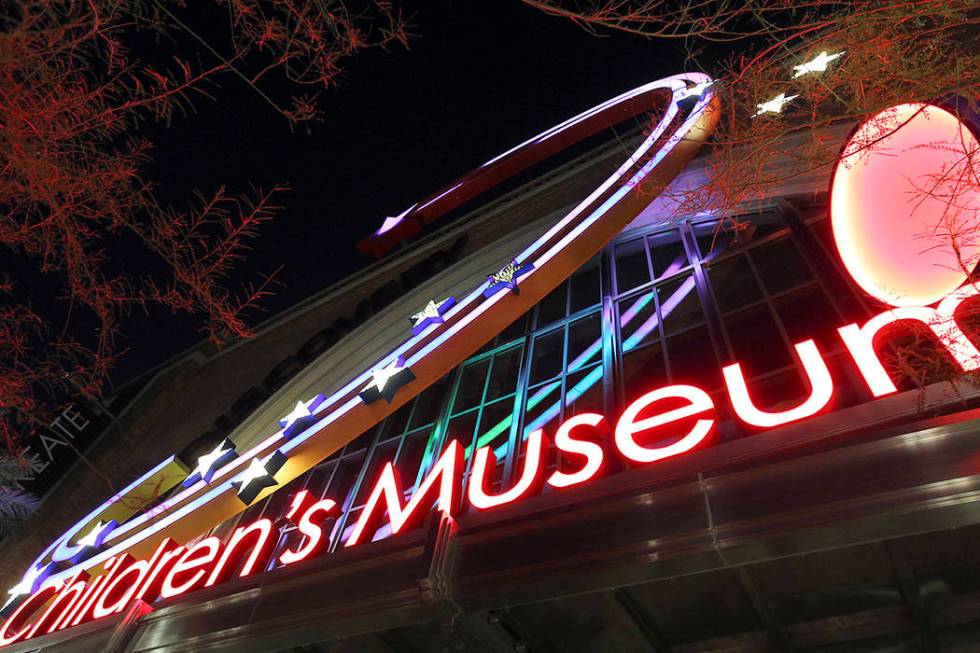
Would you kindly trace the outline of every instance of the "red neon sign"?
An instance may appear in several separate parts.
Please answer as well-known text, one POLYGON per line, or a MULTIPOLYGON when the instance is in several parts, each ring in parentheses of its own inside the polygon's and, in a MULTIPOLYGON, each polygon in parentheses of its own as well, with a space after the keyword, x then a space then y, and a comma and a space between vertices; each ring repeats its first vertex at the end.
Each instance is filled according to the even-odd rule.
MULTIPOLYGON (((175 597, 223 582, 234 576, 248 577, 269 567, 280 532, 270 519, 262 519, 236 529, 225 543, 212 535, 188 547, 165 538, 150 559, 136 560, 125 553, 104 561, 102 573, 94 578, 82 570, 58 584, 42 582, 14 611, 0 629, 0 646, 119 613, 136 599, 148 601, 175 597)), ((495 491, 488 490, 496 463, 491 447, 475 450, 472 471, 463 489, 464 448, 458 441, 451 442, 408 501, 404 502, 404 486, 391 462, 382 469, 344 546, 353 547, 368 539, 386 519, 393 535, 418 526, 434 503, 434 509, 451 516, 458 514, 464 489, 470 505, 479 510, 490 510, 530 496, 539 488, 546 466, 548 435, 539 429, 528 434, 522 467, 513 486, 495 491)), ((618 455, 636 464, 650 464, 691 451, 709 439, 715 424, 715 403, 704 390, 693 385, 672 385, 651 390, 627 405, 617 420, 608 422, 618 455)), ((926 326, 962 371, 980 370, 980 352, 956 323, 955 312, 963 301, 979 293, 973 285, 949 292, 947 278, 912 286, 908 294, 946 292, 936 307, 902 304, 903 296, 880 295, 898 307, 883 311, 863 325, 850 324, 837 329, 842 341, 875 398, 898 392, 876 352, 894 325, 913 323, 926 326)), ((794 345, 810 389, 806 398, 789 408, 773 411, 756 404, 739 362, 723 367, 722 374, 734 414, 745 424, 759 428, 771 428, 811 417, 831 405, 834 390, 832 377, 815 343, 811 339, 794 345)), ((588 413, 574 416, 559 425, 554 434, 554 448, 575 464, 551 473, 545 483, 557 489, 580 485, 600 475, 606 453, 601 445, 582 434, 597 435, 605 416, 588 413)), ((278 562, 289 566, 318 555, 327 549, 326 521, 337 516, 339 508, 333 499, 317 500, 304 490, 295 496, 285 516, 295 524, 303 540, 280 554, 278 562)), ((841 171, 839 165, 834 184, 835 202, 834 230, 844 262, 858 281, 871 283, 883 268, 868 264, 869 258, 854 258, 853 242, 863 227, 853 224, 853 179, 869 172, 841 171)))
POLYGON ((488 469, 492 471, 496 465, 496 460, 491 447, 487 446, 478 449, 474 457, 473 467, 468 488, 468 498, 471 505, 478 510, 485 510, 510 503, 529 496, 535 490, 542 473, 541 462, 544 456, 544 437, 542 429, 536 429, 527 436, 526 449, 521 472, 516 483, 509 489, 495 495, 488 494, 484 488, 492 478, 488 478, 488 469))
POLYGON ((770 428, 805 418, 814 415, 830 403, 833 393, 833 383, 828 369, 813 340, 808 340, 795 345, 795 349, 806 373, 810 388, 810 394, 806 400, 794 408, 776 412, 767 412, 757 408, 749 393, 740 365, 736 363, 723 368, 723 374, 735 412, 745 423, 758 427, 770 428))
POLYGON ((447 447, 428 475, 420 484, 407 504, 402 506, 403 486, 399 481, 397 471, 390 462, 385 465, 345 546, 349 547, 358 544, 370 526, 376 526, 383 513, 387 512, 392 533, 396 534, 404 530, 409 530, 420 523, 425 514, 426 500, 437 499, 436 509, 450 516, 456 515, 460 496, 458 477, 463 468, 464 448, 454 439, 447 447))
POLYGON ((710 396, 698 387, 687 385, 674 385, 657 389, 641 396, 625 409, 615 428, 615 442, 620 452, 631 461, 638 463, 649 463, 675 456, 689 451, 706 439, 714 425, 714 419, 705 418, 703 414, 715 408, 710 396), (679 439, 671 444, 654 447, 644 447, 637 442, 636 436, 647 431, 651 431, 693 417, 698 418, 688 431, 679 439), (669 400, 682 400, 682 405, 641 419, 637 418, 651 407, 669 400))
POLYGON ((595 428, 604 420, 603 416, 593 413, 584 413, 572 417, 559 426, 555 435, 555 445, 559 450, 576 458, 580 457, 585 459, 580 469, 571 473, 558 470, 553 473, 547 481, 548 485, 557 488, 571 487, 588 481, 596 476, 601 470, 604 460, 604 452, 600 445, 592 441, 573 438, 572 431, 587 427, 595 428))
POLYGON ((323 524, 327 519, 338 516, 339 508, 335 501, 328 499, 313 501, 309 491, 304 489, 295 498, 287 518, 294 520, 297 515, 301 515, 295 522, 300 533, 305 537, 305 541, 295 549, 287 549, 279 556, 279 562, 283 565, 290 565, 320 554, 325 550, 328 542, 323 531, 323 524))
MULTIPOLYGON (((135 560, 127 554, 106 562, 105 573, 93 580, 83 571, 57 587, 44 586, 24 601, 0 629, 0 644, 10 643, 122 612, 134 599, 172 598, 224 582, 233 576, 247 577, 268 568, 280 533, 271 519, 263 518, 235 530, 225 543, 212 535, 187 548, 165 539, 148 560, 135 560)), ((705 442, 715 425, 714 402, 704 390, 692 385, 670 385, 647 392, 630 403, 614 423, 612 440, 620 456, 636 464, 649 464, 686 453, 705 442)), ((387 520, 394 535, 419 526, 431 508, 451 516, 459 513, 464 465, 464 446, 452 440, 406 503, 398 472, 390 462, 384 466, 370 491, 366 504, 344 546, 353 547, 365 541, 387 520)), ((937 309, 911 307, 889 310, 871 319, 862 328, 853 323, 838 330, 874 396, 897 392, 874 351, 881 328, 898 320, 926 323, 963 371, 980 367, 980 355, 955 323, 953 312, 964 300, 977 294, 974 288, 951 294, 937 309)), ((809 377, 810 395, 793 408, 772 413, 756 406, 737 362, 723 369, 734 414, 747 424, 768 429, 812 416, 828 405, 834 392, 830 374, 814 342, 809 339, 794 346, 809 377)), ((539 487, 545 469, 548 437, 541 428, 528 434, 522 467, 513 485, 492 494, 487 488, 496 462, 490 446, 474 451, 473 468, 465 488, 470 505, 479 510, 490 510, 530 496, 539 487)), ((581 438, 582 432, 595 432, 605 417, 587 412, 570 418, 556 428, 553 447, 577 463, 571 471, 553 471, 545 482, 553 488, 573 487, 598 476, 606 454, 598 443, 581 438)), ((278 562, 288 566, 317 556, 328 548, 324 522, 338 515, 338 506, 333 499, 316 500, 305 489, 294 497, 285 516, 297 526, 303 541, 279 554, 278 562)))

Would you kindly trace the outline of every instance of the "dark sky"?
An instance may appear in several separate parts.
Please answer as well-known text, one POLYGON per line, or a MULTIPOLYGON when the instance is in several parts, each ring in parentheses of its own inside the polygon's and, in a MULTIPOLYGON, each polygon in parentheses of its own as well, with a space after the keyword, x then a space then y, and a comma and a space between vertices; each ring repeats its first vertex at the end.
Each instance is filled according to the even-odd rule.
MULTIPOLYGON (((288 124, 243 83, 224 77, 215 102, 197 101, 195 114, 152 136, 157 145, 149 177, 159 182, 162 199, 180 203, 194 187, 206 192, 223 183, 232 191, 246 191, 251 183, 265 188, 283 182, 292 188, 283 198, 286 209, 263 229, 244 271, 252 275, 284 266, 278 278, 283 285, 264 306, 266 313, 251 315, 253 324, 281 311, 370 262, 356 251, 355 242, 377 227, 386 215, 393 215, 512 145, 601 101, 647 81, 681 71, 684 54, 679 45, 618 34, 599 38, 562 19, 550 17, 515 0, 461 1, 396 2, 410 17, 415 37, 408 48, 365 52, 350 61, 342 85, 322 97, 324 120, 310 134, 290 130, 288 124)), ((118 383, 163 362, 202 338, 193 320, 154 311, 149 317, 135 316, 125 330, 127 352, 114 376, 118 383)))

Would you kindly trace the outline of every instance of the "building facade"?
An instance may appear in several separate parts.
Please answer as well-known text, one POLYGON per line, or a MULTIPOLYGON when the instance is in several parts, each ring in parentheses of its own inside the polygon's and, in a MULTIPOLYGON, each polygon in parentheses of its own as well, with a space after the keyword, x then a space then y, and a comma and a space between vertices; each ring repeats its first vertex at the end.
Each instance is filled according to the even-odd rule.
MULTIPOLYGON (((553 259, 517 256, 542 241, 649 140, 651 146, 628 172, 661 164, 673 131, 604 144, 441 227, 424 214, 398 240, 403 246, 355 276, 262 326, 255 339, 217 351, 199 347, 143 380, 119 418, 49 494, 39 514, 0 550, 11 595, 3 636, 10 651, 705 651, 980 651, 980 391, 969 381, 980 332, 965 314, 969 292, 930 310, 949 319, 941 324, 874 299, 854 279, 835 239, 828 173, 798 174, 737 216, 678 214, 676 194, 698 186, 710 164, 710 148, 669 174, 667 191, 638 193, 626 220, 573 267, 560 270, 537 299, 533 280, 553 259), (406 338, 423 338, 459 324, 476 281, 481 302, 516 302, 515 315, 494 320, 487 337, 450 347, 452 364, 424 384, 425 357, 391 356, 406 338), (325 431, 329 403, 362 377, 343 402, 369 412, 360 429, 329 437, 314 462, 302 445, 325 431), (139 559, 149 562, 131 584, 116 580, 139 559), (210 504, 225 501, 241 507, 229 515, 210 504), (157 527, 156 541, 132 539, 157 527)), ((665 104, 695 114, 713 101, 692 76, 665 104)), ((590 227, 570 229, 554 238, 570 243, 590 227)), ((843 144, 855 126, 843 125, 829 133, 843 144)), ((404 229, 395 217, 375 236, 404 229)), ((439 357, 443 343, 434 340, 425 356, 439 357)), ((797 141, 785 143, 787 171, 797 141)), ((667 120, 678 131, 686 117, 667 120)))

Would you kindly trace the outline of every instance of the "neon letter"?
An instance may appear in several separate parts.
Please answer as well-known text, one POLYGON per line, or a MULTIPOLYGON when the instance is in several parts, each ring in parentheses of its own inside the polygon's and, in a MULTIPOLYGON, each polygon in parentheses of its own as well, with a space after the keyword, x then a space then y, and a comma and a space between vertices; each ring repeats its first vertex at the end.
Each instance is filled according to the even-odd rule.
POLYGON ((543 445, 543 431, 537 428, 528 435, 527 448, 520 477, 512 488, 497 495, 488 495, 484 490, 488 468, 493 469, 497 463, 490 446, 481 447, 476 451, 469 480, 468 497, 470 504, 479 510, 483 510, 515 501, 528 495, 534 490, 535 481, 540 477, 543 445))
POLYGON ((239 573, 239 577, 246 577, 257 571, 263 570, 268 563, 277 542, 277 538, 273 537, 274 530, 272 522, 267 518, 262 518, 246 527, 238 527, 229 539, 205 586, 210 587, 230 576, 232 571, 244 560, 239 573), (241 546, 250 536, 253 540, 247 559, 241 546))
MULTIPOLYGON (((137 592, 159 575, 161 561, 172 559, 177 555, 166 556, 174 549, 181 549, 174 540, 167 538, 161 542, 151 559, 132 562, 109 582, 93 608, 92 612, 93 618, 98 619, 124 610, 136 597, 137 592)), ((149 600, 157 598, 153 596, 149 600)))
POLYGON ((420 484, 405 507, 401 505, 403 493, 395 470, 390 462, 385 465, 377 482, 373 489, 351 534, 345 544, 345 548, 358 544, 368 526, 374 519, 382 500, 388 513, 392 533, 397 533, 404 529, 410 529, 421 520, 423 501, 431 495, 439 479, 437 509, 448 515, 453 515, 457 509, 459 478, 463 460, 463 450, 458 441, 453 440, 425 478, 420 484))
POLYGON ((588 426, 595 427, 604 419, 602 415, 591 413, 583 413, 566 420, 558 429, 555 436, 555 447, 563 452, 584 456, 586 460, 584 465, 579 471, 570 474, 558 470, 552 473, 547 482, 551 487, 562 488, 583 483, 594 477, 600 471, 604 458, 603 448, 597 443, 585 440, 578 440, 571 437, 571 430, 580 426, 588 426))
POLYGON ((163 580, 160 596, 166 598, 180 595, 197 588, 203 581, 209 566, 217 558, 223 543, 216 537, 212 536, 202 540, 182 553, 163 580), (190 572, 190 577, 182 579, 190 572))
POLYGON ((750 397, 740 365, 736 363, 724 367, 722 371, 735 412, 745 422, 753 426, 770 428, 814 415, 828 404, 833 395, 833 383, 828 369, 812 339, 795 344, 796 352, 806 372, 811 394, 805 401, 794 408, 777 412, 769 412, 758 409, 750 397))
POLYGON ((32 628, 31 624, 25 622, 21 629, 11 634, 9 631, 20 626, 28 619, 56 593, 57 589, 51 585, 41 588, 25 600, 10 616, 0 628, 0 647, 23 639, 32 628))
POLYGON ((699 419, 689 431, 679 440, 669 445, 652 448, 640 446, 633 437, 636 433, 652 429, 711 410, 714 406, 710 396, 699 388, 688 385, 674 385, 658 389, 641 396, 626 408, 615 427, 615 440, 618 448, 625 457, 635 462, 649 463, 689 451, 706 438, 714 423, 714 419, 699 419), (669 398, 678 398, 688 401, 686 405, 637 421, 637 415, 651 404, 669 398))
POLYGON ((955 313, 964 301, 980 294, 980 288, 971 283, 963 286, 946 296, 937 306, 937 311, 944 320, 955 320, 955 313))
MULTIPOLYGON (((915 320, 929 327, 949 353, 964 371, 971 371, 980 368, 980 353, 960 329, 951 315, 944 315, 934 309, 926 307, 898 307, 883 312, 872 318, 862 327, 852 324, 840 327, 838 331, 874 396, 878 397, 894 393, 897 389, 885 370, 875 352, 874 345, 875 337, 885 327, 901 320, 915 320)), ((947 310, 955 310, 958 300, 946 305, 947 310)))
POLYGON ((177 545, 171 538, 167 538, 159 545, 162 550, 165 546, 168 550, 160 556, 157 562, 152 568, 148 576, 133 596, 131 600, 143 600, 149 602, 155 601, 160 595, 163 582, 176 560, 184 554, 186 550, 184 546, 177 545), (172 550, 168 548, 176 545, 172 550))
MULTIPOLYGON (((92 610, 104 587, 119 567, 120 558, 112 558, 103 565, 107 573, 103 574, 91 581, 85 594, 75 603, 71 612, 65 615, 57 625, 58 630, 74 626, 92 619, 92 610)), ((131 559, 128 555, 123 557, 131 559)))
POLYGON ((328 541, 323 535, 322 522, 332 516, 336 516, 337 510, 337 503, 330 499, 325 499, 312 504, 304 512, 297 525, 298 530, 306 537, 305 543, 293 550, 286 549, 279 557, 280 562, 284 565, 292 564, 317 555, 324 549, 328 541))
POLYGON ((25 639, 29 639, 37 635, 40 630, 44 627, 43 634, 51 633, 58 629, 62 616, 72 610, 81 600, 88 586, 89 574, 85 571, 80 571, 62 585, 55 598, 47 608, 41 617, 33 626, 25 639))

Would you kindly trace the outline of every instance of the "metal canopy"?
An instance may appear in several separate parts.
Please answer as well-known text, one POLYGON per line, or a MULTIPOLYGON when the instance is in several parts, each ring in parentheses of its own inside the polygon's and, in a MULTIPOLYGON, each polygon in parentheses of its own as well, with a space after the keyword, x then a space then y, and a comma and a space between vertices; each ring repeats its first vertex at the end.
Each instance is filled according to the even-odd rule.
POLYGON ((551 493, 491 513, 430 520, 424 529, 192 594, 175 603, 135 607, 130 613, 11 646, 10 651, 119 651, 169 653, 196 651, 521 651, 972 651, 980 638, 980 412, 971 410, 897 427, 850 434, 846 439, 777 433, 784 441, 766 451, 765 434, 703 451, 697 460, 631 470, 600 480, 579 492, 551 493))

